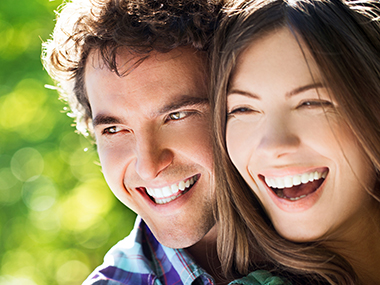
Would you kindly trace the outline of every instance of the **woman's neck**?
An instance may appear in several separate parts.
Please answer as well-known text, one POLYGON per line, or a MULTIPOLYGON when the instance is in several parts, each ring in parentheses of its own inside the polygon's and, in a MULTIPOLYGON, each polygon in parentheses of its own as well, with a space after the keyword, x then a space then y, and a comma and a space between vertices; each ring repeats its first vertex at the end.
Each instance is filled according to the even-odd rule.
POLYGON ((357 218, 345 231, 340 237, 326 243, 327 247, 343 256, 351 265, 358 276, 362 284, 380 284, 380 272, 379 268, 380 260, 380 203, 376 201, 373 211, 368 211, 367 215, 357 218))

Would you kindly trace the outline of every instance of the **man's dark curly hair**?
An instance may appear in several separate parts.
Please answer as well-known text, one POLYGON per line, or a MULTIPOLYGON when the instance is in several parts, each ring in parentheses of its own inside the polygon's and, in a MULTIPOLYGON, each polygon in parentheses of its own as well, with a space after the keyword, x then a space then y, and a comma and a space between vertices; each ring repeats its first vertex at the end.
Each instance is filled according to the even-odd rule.
POLYGON ((91 50, 99 51, 106 66, 121 76, 129 70, 120 74, 116 64, 116 59, 117 50, 121 47, 127 48, 137 57, 133 69, 150 55, 150 51, 167 52, 180 46, 190 46, 201 51, 208 51, 217 20, 222 0, 73 0, 62 4, 57 13, 57 22, 51 39, 43 44, 42 61, 49 74, 57 83, 58 89, 63 99, 67 101, 71 109, 70 115, 75 118, 78 130, 84 134, 91 128, 91 107, 87 98, 84 82, 84 71, 87 58, 91 50))

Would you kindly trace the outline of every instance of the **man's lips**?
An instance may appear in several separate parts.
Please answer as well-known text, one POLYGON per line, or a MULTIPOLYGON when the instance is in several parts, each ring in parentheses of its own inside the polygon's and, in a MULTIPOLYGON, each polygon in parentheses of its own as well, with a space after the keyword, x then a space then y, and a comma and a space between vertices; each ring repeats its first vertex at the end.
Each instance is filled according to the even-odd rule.
POLYGON ((156 203, 159 204, 165 204, 170 202, 176 199, 184 194, 189 191, 199 178, 201 174, 197 174, 195 175, 178 182, 171 185, 160 188, 144 188, 149 197, 156 203))
POLYGON ((314 171, 310 171, 289 176, 281 177, 266 177, 262 175, 259 175, 259 178, 280 198, 286 199, 292 201, 296 201, 301 199, 315 192, 322 184, 326 177, 328 173, 328 168, 323 168, 314 171))

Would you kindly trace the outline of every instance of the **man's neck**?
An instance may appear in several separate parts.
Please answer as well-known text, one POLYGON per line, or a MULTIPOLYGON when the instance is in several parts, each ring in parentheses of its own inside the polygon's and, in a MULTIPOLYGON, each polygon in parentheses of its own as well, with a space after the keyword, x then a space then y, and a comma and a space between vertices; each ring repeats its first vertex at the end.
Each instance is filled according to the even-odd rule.
POLYGON ((217 285, 224 285, 230 283, 221 276, 221 265, 217 255, 217 249, 216 245, 217 235, 217 226, 214 226, 199 242, 192 246, 186 249, 189 254, 193 257, 194 261, 208 273, 213 277, 217 285))

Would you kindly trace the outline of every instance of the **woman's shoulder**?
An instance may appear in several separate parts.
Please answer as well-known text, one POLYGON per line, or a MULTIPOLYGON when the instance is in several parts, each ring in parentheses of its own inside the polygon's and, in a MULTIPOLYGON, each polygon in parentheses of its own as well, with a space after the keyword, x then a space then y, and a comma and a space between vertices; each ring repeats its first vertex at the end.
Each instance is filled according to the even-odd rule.
POLYGON ((246 276, 244 277, 231 282, 229 285, 235 284, 246 285, 291 285, 291 284, 286 278, 277 276, 273 276, 269 271, 263 270, 258 270, 250 273, 246 276))

